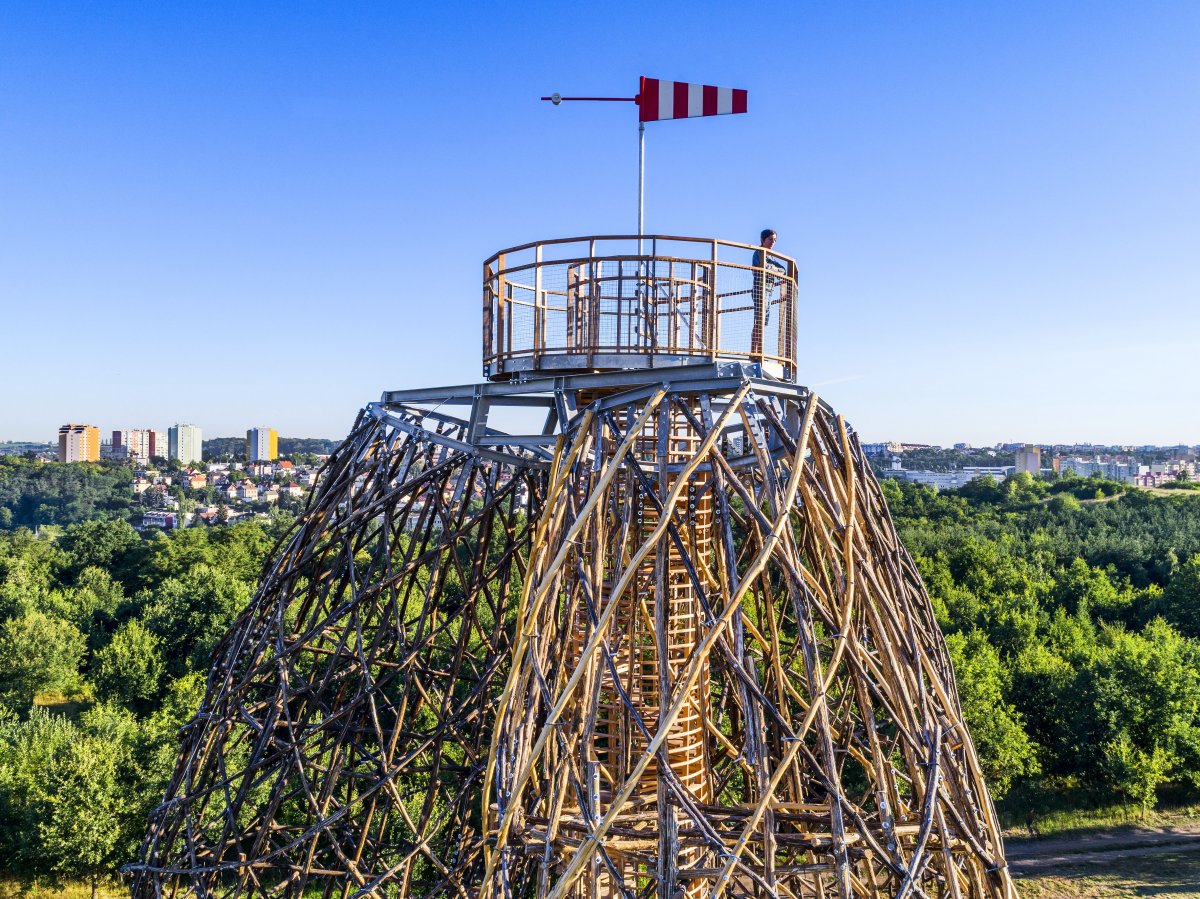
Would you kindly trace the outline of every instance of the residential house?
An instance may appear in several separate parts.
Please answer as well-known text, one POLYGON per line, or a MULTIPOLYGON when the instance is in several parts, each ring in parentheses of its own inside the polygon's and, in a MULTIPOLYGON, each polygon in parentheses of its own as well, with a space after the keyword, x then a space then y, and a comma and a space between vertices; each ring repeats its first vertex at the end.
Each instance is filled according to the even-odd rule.
POLYGON ((174 511, 149 511, 143 514, 142 523, 142 527, 155 527, 172 529, 179 526, 179 516, 174 511))

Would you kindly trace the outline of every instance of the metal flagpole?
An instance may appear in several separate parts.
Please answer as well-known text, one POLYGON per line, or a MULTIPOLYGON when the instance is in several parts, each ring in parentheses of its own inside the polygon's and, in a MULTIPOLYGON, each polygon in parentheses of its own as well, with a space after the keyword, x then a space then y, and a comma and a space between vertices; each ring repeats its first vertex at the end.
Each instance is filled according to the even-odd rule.
POLYGON ((644 233, 644 184, 645 162, 645 121, 639 121, 639 163, 638 186, 638 253, 640 257, 643 253, 643 244, 642 237, 644 233))
POLYGON ((647 262, 644 250, 645 122, 715 115, 745 113, 747 109, 747 91, 702 84, 653 79, 642 76, 639 80, 639 93, 633 97, 565 97, 558 93, 540 98, 557 106, 564 101, 633 102, 641 107, 639 113, 638 218, 637 225, 638 268, 637 293, 641 308, 639 314, 645 327, 639 324, 637 331, 651 348, 656 344, 651 294, 654 282, 651 262, 647 262))
POLYGON ((703 84, 662 80, 642 76, 639 81, 639 93, 634 97, 565 97, 558 93, 540 98, 557 106, 566 101, 633 102, 642 107, 639 114, 638 230, 638 256, 643 255, 644 219, 645 122, 695 117, 745 113, 747 109, 747 91, 743 89, 726 88, 703 84))
MULTIPOLYGON (((639 121, 639 166, 638 189, 638 255, 642 255, 643 246, 642 237, 644 233, 644 171, 645 159, 644 136, 645 130, 643 121, 639 121)), ((556 107, 564 101, 618 102, 639 102, 639 97, 565 97, 557 92, 550 96, 540 97, 544 101, 551 101, 556 107)))

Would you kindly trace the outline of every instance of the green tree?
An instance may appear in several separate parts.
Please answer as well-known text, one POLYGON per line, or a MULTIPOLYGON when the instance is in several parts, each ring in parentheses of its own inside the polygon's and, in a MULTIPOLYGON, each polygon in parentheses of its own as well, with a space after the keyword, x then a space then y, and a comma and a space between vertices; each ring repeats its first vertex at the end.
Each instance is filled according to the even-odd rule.
POLYGON ((963 714, 974 741, 982 768, 994 795, 999 798, 1007 793, 1015 779, 1035 773, 1038 769, 1035 747, 1024 731, 1022 717, 1011 704, 1005 701, 1006 675, 998 653, 981 632, 973 631, 969 634, 951 634, 947 642, 956 677, 963 714))
POLYGON ((77 572, 91 566, 105 570, 119 577, 126 571, 139 565, 141 560, 141 537, 127 521, 88 521, 68 527, 64 536, 63 545, 70 557, 73 570, 77 572))
POLYGON ((1082 507, 1078 499, 1073 495, 1069 493, 1061 493, 1050 499, 1050 508, 1057 513, 1067 513, 1079 511, 1082 507))
POLYGON ((1158 604, 1158 610, 1167 620, 1182 633, 1193 638, 1200 638, 1200 554, 1192 557, 1178 569, 1167 585, 1158 604))
POLYGON ((52 590, 37 606, 41 611, 69 622, 86 636, 90 647, 95 648, 103 644, 111 630, 116 615, 124 600, 123 587, 102 569, 93 566, 82 570, 74 585, 52 590))
POLYGON ((42 774, 44 783, 35 814, 42 858, 52 872, 61 875, 86 878, 90 882, 92 899, 96 899, 100 879, 113 872, 124 859, 119 853, 127 800, 125 787, 118 781, 117 772, 121 747, 108 741, 81 735, 68 743, 64 750, 42 774))
POLYGON ((137 760, 143 777, 144 786, 136 795, 141 806, 138 810, 138 820, 143 821, 164 794, 177 763, 179 729, 195 715, 204 695, 206 673, 190 672, 168 684, 160 705, 145 721, 141 728, 141 741, 137 760))
POLYGON ((79 666, 86 648, 84 637, 72 624, 35 610, 5 621, 0 627, 0 701, 20 715, 28 712, 37 694, 51 690, 69 693, 77 687, 79 680, 79 666))
POLYGON ((1147 806, 1153 804, 1153 793, 1163 783, 1187 779, 1200 785, 1200 651, 1196 643, 1181 636, 1162 619, 1155 619, 1138 635, 1113 627, 1102 628, 1100 646, 1087 673, 1090 682, 1077 692, 1088 700, 1076 715, 1087 760, 1087 746, 1108 784, 1147 806))
POLYGON ((1007 497, 1004 488, 997 484, 994 478, 989 475, 983 475, 973 479, 958 490, 959 495, 964 497, 973 502, 982 503, 1000 503, 1007 497))
POLYGON ((154 593, 145 615, 146 627, 160 639, 169 670, 177 676, 188 668, 207 671, 214 647, 249 600, 252 591, 247 583, 213 566, 198 564, 181 576, 165 580, 154 593))
POLYGON ((0 616, 13 616, 25 610, 44 607, 55 580, 52 573, 24 554, 20 554, 0 561, 0 616))
POLYGON ((1043 482, 1037 480, 1028 472, 1019 472, 1011 475, 1003 482, 1003 488, 1006 498, 1006 504, 1011 507, 1016 506, 1022 506, 1037 502, 1046 495, 1046 488, 1043 482))
POLYGON ((157 696, 163 672, 163 665, 160 649, 160 640, 136 618, 127 622, 118 629, 109 643, 97 653, 93 661, 93 680, 99 697, 118 701, 128 708, 143 711, 149 710, 152 700, 157 696))
POLYGON ((1140 804, 1142 816, 1155 804, 1158 786, 1166 780, 1173 761, 1161 746, 1155 746, 1147 750, 1136 745, 1128 732, 1122 730, 1103 746, 1103 770, 1107 780, 1121 797, 1123 803, 1130 799, 1140 804))
POLYGON ((11 869, 27 874, 88 878, 95 898, 99 881, 130 857, 135 823, 130 813, 130 795, 138 787, 121 773, 129 771, 130 728, 105 726, 103 714, 79 726, 62 717, 37 710, 25 722, 10 721, 0 727, 0 848, 11 869))
POLYGON ((1080 608, 1103 617, 1110 621, 1116 620, 1129 609, 1131 598, 1129 593, 1118 590, 1107 573, 1089 566, 1082 558, 1076 558, 1067 569, 1059 574, 1053 593, 1055 602, 1073 613, 1080 608))
POLYGON ((5 859, 5 869, 26 874, 47 874, 50 868, 43 864, 34 811, 45 785, 44 775, 52 766, 53 760, 76 735, 76 727, 63 716, 50 714, 42 710, 35 710, 26 721, 19 721, 0 706, 0 859, 5 859))
POLYGON ((1014 707, 1021 711, 1026 732, 1037 749, 1040 769, 1049 774, 1069 774, 1072 770, 1062 764, 1062 760, 1072 758, 1075 732, 1071 696, 1077 676, 1074 666, 1049 646, 1034 645, 1025 648, 1017 659, 1012 671, 1012 682, 1008 694, 1014 707))
POLYGON ((6 527, 30 527, 49 524, 67 525, 88 520, 127 517, 132 503, 129 487, 132 471, 128 467, 106 463, 46 463, 0 455, 0 507, 8 510, 8 515, 0 516, 6 527))

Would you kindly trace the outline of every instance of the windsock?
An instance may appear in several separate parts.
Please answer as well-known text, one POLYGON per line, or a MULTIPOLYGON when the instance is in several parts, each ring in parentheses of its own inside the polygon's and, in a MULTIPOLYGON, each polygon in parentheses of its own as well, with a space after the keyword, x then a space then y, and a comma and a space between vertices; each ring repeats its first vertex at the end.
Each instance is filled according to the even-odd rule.
POLYGON ((747 112, 747 90, 683 82, 662 80, 641 76, 637 101, 639 108, 639 121, 644 122, 747 112))

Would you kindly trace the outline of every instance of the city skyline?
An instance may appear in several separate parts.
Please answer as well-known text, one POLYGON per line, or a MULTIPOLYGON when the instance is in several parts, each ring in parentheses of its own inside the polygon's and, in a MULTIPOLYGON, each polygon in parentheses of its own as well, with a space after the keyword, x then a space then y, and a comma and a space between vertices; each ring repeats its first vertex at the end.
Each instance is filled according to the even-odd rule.
MULTIPOLYGON (((865 454, 871 456, 885 451, 897 453, 926 448, 967 453, 978 452, 1021 452, 1023 448, 1037 448, 1052 452, 1079 452, 1092 451, 1107 454, 1135 454, 1141 452, 1158 452, 1175 451, 1184 455, 1200 455, 1200 443, 1177 442, 1161 444, 1149 442, 1132 443, 1093 441, 1066 442, 1029 440, 1001 440, 986 444, 958 441, 939 443, 901 439, 894 437, 883 440, 871 441, 859 438, 865 454)), ((314 440, 336 442, 341 438, 318 435, 281 435, 277 429, 261 425, 236 434, 217 434, 206 438, 202 437, 203 429, 193 424, 178 423, 161 432, 156 429, 141 429, 148 433, 161 433, 163 440, 170 441, 170 433, 181 428, 190 429, 202 443, 221 441, 250 441, 252 432, 265 431, 273 435, 269 440, 314 440)), ((110 430, 90 423, 62 424, 58 429, 60 437, 65 428, 92 428, 98 432, 97 446, 114 446, 114 438, 119 434, 135 432, 139 429, 110 430)), ((7 444, 24 444, 54 446, 55 440, 16 440, 0 433, 0 446, 7 444)), ((170 458, 176 458, 172 449, 170 458)))
POLYGON ((633 95, 639 74, 747 88, 749 114, 712 120, 654 123, 647 127, 647 231, 754 241, 764 225, 780 231, 779 250, 800 262, 800 382, 818 391, 870 442, 899 437, 933 443, 1014 441, 1196 444, 1200 387, 1189 366, 1200 346, 1187 327, 1200 301, 1198 123, 1191 110, 1200 10, 1192 4, 1088 4, 1016 4, 1003 7, 757 5, 753 15, 715 4, 646 9, 629 3, 583 12, 536 4, 502 12, 471 3, 449 10, 368 4, 350 9, 149 8, 134 4, 5 7, 0 13, 0 106, 6 117, 0 227, 0 306, 10 335, 9 369, 37 376, 7 379, 0 404, 0 437, 49 441, 64 421, 198 421, 206 433, 236 435, 265 418, 283 433, 338 438, 384 389, 479 381, 479 264, 495 250, 537 238, 634 230, 637 121, 630 104, 551 105, 536 98, 551 93, 633 95), (572 34, 622 34, 581 67, 572 34))

